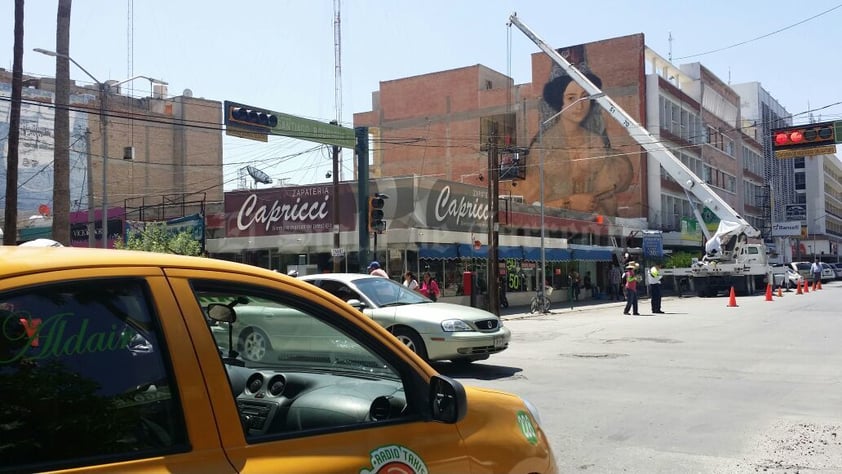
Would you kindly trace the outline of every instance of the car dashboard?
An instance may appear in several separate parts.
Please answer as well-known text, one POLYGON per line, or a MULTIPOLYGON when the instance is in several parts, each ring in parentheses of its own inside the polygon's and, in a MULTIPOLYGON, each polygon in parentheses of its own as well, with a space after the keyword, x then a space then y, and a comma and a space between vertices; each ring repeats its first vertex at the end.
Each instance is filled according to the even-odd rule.
POLYGON ((279 434, 383 421, 400 417, 406 413, 406 399, 401 382, 354 375, 296 371, 283 372, 269 369, 255 369, 233 365, 226 365, 242 423, 249 437, 279 434))

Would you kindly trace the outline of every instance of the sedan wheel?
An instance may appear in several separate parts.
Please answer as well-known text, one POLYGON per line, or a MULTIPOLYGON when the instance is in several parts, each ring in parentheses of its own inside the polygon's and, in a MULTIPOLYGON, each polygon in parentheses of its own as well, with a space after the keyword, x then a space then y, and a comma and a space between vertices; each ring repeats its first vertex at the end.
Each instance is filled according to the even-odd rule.
POLYGON ((241 354, 245 359, 253 361, 262 361, 266 356, 268 351, 271 350, 271 346, 265 333, 258 329, 250 329, 248 333, 241 338, 241 354))
POLYGON ((400 327, 393 329, 392 333, 398 340, 408 347, 411 351, 415 353, 424 360, 428 359, 427 351, 424 342, 418 333, 409 328, 403 327, 400 327))

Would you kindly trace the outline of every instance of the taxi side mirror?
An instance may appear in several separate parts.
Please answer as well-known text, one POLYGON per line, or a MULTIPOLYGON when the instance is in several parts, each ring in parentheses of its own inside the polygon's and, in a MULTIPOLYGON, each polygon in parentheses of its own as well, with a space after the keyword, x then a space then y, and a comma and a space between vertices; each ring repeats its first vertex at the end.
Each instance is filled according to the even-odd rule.
POLYGON ((429 400, 432 417, 433 420, 445 423, 455 423, 462 420, 465 416, 467 412, 467 398, 465 390, 461 383, 451 378, 441 375, 434 375, 430 381, 430 393, 429 400))

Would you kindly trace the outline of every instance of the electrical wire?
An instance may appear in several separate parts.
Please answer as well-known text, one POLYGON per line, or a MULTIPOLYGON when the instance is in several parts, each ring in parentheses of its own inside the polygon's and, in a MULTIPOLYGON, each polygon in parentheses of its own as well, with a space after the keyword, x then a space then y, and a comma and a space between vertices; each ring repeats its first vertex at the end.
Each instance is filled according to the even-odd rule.
POLYGON ((772 36, 800 25, 827 14, 842 7, 842 3, 831 8, 805 19, 763 35, 727 46, 699 53, 674 58, 675 60, 679 60, 697 57, 723 51, 737 47, 772 36))

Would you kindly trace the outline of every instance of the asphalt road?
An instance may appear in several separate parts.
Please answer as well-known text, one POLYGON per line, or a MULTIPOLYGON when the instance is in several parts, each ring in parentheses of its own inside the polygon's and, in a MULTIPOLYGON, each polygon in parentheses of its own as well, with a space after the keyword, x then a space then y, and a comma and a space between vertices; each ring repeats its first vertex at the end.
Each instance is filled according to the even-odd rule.
POLYGON ((809 294, 786 293, 767 302, 764 294, 736 298, 737 307, 728 307, 729 298, 664 298, 662 315, 650 315, 648 299, 641 302, 641 316, 623 316, 621 303, 606 303, 555 309, 548 315, 508 314, 503 319, 514 335, 508 350, 463 370, 443 362, 436 368, 466 383, 513 392, 533 402, 541 413, 542 425, 552 444, 562 472, 614 473, 619 472, 661 473, 842 472, 842 282, 833 282, 809 294))

